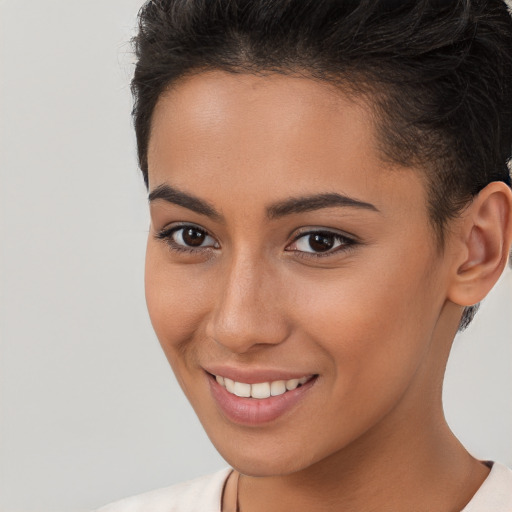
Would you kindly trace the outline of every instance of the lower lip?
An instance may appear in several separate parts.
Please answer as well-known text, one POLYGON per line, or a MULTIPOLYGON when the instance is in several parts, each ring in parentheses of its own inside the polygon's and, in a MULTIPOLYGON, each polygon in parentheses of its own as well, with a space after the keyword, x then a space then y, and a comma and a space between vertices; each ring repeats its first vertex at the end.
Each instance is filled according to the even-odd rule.
POLYGON ((228 419, 235 423, 243 425, 252 426, 260 425, 275 420, 290 410, 300 402, 317 381, 316 375, 304 384, 293 390, 288 391, 281 395, 271 397, 264 399, 259 399, 240 397, 228 392, 224 387, 220 385, 212 375, 207 374, 211 392, 220 409, 228 419))

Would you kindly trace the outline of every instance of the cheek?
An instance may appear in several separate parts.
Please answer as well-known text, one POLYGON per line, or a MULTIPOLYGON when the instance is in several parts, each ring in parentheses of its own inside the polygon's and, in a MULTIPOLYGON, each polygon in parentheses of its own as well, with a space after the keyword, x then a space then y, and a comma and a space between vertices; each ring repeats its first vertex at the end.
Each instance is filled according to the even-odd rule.
POLYGON ((189 265, 172 265, 165 249, 160 244, 150 240, 147 247, 145 273, 145 293, 148 310, 153 327, 161 345, 174 370, 180 359, 189 360, 185 358, 178 358, 177 355, 187 348, 191 339, 196 332, 201 318, 207 310, 209 287, 207 286, 208 280, 197 265, 192 273, 189 265))
POLYGON ((331 362, 333 373, 343 389, 348 392, 354 385, 367 387, 368 393, 375 393, 375 386, 408 379, 420 363, 427 347, 435 321, 434 317, 429 318, 428 310, 432 308, 433 294, 423 273, 422 262, 413 262, 406 265, 402 262, 380 268, 376 265, 373 270, 344 269, 343 275, 304 283, 296 290, 294 301, 296 320, 300 321, 307 338, 314 341, 331 362))

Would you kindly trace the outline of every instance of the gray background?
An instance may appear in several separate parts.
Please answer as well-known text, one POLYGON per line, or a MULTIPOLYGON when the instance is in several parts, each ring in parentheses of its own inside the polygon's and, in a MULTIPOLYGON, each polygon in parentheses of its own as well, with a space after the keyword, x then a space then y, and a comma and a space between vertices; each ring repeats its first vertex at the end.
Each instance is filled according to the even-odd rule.
MULTIPOLYGON (((141 0, 31 0, 0 1, 0 447, 0 511, 5 512, 82 512, 114 499, 210 472, 226 465, 211 446, 176 383, 155 338, 146 313, 143 292, 143 260, 148 221, 144 186, 136 166, 134 138, 130 118, 131 100, 128 87, 133 61, 128 43, 141 0)), ((509 269, 486 302, 471 329, 456 340, 448 371, 445 392, 447 416, 455 432, 475 455, 512 465, 512 273, 509 269)))

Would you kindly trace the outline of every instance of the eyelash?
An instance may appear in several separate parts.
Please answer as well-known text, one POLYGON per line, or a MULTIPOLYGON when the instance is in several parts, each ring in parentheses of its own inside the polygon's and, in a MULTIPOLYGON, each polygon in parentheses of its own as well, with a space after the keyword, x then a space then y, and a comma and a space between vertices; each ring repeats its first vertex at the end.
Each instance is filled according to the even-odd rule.
POLYGON ((297 257, 304 258, 319 258, 332 256, 341 253, 347 252, 355 247, 359 243, 355 240, 345 235, 331 231, 319 229, 321 230, 310 230, 298 233, 292 242, 291 246, 301 239, 313 235, 322 235, 333 238, 334 243, 338 242, 341 244, 333 249, 330 249, 324 252, 318 252, 318 253, 295 250, 289 252, 294 252, 297 257))
POLYGON ((207 236, 211 236, 207 231, 194 225, 186 224, 181 225, 177 225, 170 228, 165 228, 156 234, 155 238, 162 241, 168 245, 169 249, 176 252, 181 253, 189 253, 196 254, 201 251, 206 249, 211 250, 211 247, 203 248, 196 248, 184 246, 177 244, 172 238, 173 235, 180 230, 191 228, 207 236))
MULTIPOLYGON (((295 250, 287 252, 295 252, 297 257, 306 258, 319 258, 331 256, 340 252, 346 252, 354 248, 359 242, 349 237, 332 231, 318 229, 320 230, 310 230, 303 232, 297 234, 290 245, 292 245, 302 238, 311 235, 326 235, 333 238, 335 242, 340 242, 340 245, 333 250, 318 253, 295 250)), ((180 253, 196 254, 205 250, 211 251, 212 246, 195 248, 179 245, 172 239, 173 235, 179 231, 187 228, 191 228, 198 232, 211 237, 207 231, 197 226, 189 224, 184 224, 162 229, 154 237, 166 243, 170 250, 180 253)))

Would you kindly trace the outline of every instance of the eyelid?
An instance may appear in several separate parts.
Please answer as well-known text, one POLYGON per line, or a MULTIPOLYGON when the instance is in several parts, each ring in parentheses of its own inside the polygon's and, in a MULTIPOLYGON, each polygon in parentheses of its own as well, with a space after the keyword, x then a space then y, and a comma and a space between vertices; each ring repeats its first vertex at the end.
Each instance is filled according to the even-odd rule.
POLYGON ((191 227, 203 232, 211 236, 212 236, 208 230, 202 226, 193 222, 179 221, 165 225, 162 229, 156 230, 155 236, 159 236, 161 234, 172 232, 177 230, 181 228, 191 227))
MULTIPOLYGON (((348 251, 361 243, 356 236, 347 234, 331 228, 316 226, 302 228, 295 234, 292 241, 285 246, 285 251, 293 253, 297 257, 313 259, 337 255, 348 251), (303 237, 315 234, 326 234, 333 237, 341 242, 339 245, 324 252, 306 251, 288 248, 303 237)), ((206 229, 199 225, 191 222, 178 222, 166 226, 153 235, 156 239, 165 243, 171 251, 178 252, 196 254, 209 252, 211 254, 212 250, 220 249, 220 245, 216 238, 206 229), (217 245, 195 246, 182 245, 173 240, 173 235, 180 230, 187 228, 194 228, 215 240, 217 245)))
POLYGON ((294 235, 292 241, 295 241, 299 238, 307 234, 326 233, 330 234, 351 240, 355 242, 360 242, 357 236, 350 233, 333 228, 329 228, 320 226, 307 226, 309 227, 300 228, 294 235))
POLYGON ((341 241, 342 243, 336 247, 323 252, 305 251, 285 249, 299 257, 312 259, 333 256, 343 253, 355 248, 355 246, 361 243, 357 237, 353 235, 349 235, 343 232, 340 232, 331 228, 317 227, 308 227, 298 232, 294 237, 291 243, 287 245, 287 248, 294 244, 303 237, 314 234, 328 234, 341 241))
POLYGON ((208 230, 197 224, 190 222, 180 222, 165 226, 154 234, 154 236, 157 240, 162 241, 167 244, 170 249, 179 252, 198 253, 207 250, 217 249, 221 246, 216 239, 208 230), (207 236, 215 240, 219 247, 213 246, 212 245, 195 247, 177 244, 172 238, 173 235, 180 230, 187 228, 193 228, 203 233, 207 236))

